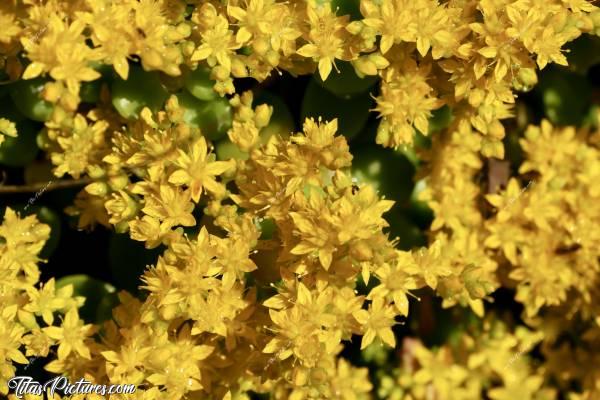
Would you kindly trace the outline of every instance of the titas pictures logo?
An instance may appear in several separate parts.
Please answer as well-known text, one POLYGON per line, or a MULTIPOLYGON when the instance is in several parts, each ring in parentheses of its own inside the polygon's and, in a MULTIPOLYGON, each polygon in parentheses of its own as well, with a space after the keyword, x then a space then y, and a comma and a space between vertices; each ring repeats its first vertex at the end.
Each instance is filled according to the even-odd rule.
POLYGON ((100 395, 123 394, 133 394, 137 389, 136 385, 130 384, 115 384, 111 385, 95 384, 82 378, 74 383, 69 382, 67 378, 62 376, 54 378, 44 383, 37 382, 32 377, 26 376, 16 376, 8 381, 8 386, 11 391, 14 391, 15 396, 20 399, 25 395, 42 395, 47 392, 49 398, 53 398, 56 393, 63 395, 94 394, 100 395))

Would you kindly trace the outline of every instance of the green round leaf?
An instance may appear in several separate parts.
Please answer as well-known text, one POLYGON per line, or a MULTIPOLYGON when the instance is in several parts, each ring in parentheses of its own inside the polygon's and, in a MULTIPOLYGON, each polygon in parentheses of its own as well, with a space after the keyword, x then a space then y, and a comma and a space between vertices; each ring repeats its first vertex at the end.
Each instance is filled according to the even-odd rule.
POLYGON ((255 107, 261 104, 267 104, 273 107, 273 112, 269 124, 265 127, 259 132, 262 144, 266 143, 271 136, 278 134, 284 137, 288 137, 291 132, 295 130, 294 118, 287 105, 281 97, 266 91, 262 91, 259 95, 254 98, 253 105, 255 107))
POLYGON ((554 67, 549 67, 542 72, 538 89, 541 95, 545 113, 552 123, 560 125, 579 125, 583 120, 591 104, 591 86, 586 79, 576 73, 554 67))
POLYGON ((36 142, 36 138, 38 131, 38 124, 26 119, 11 106, 0 109, 0 118, 5 118, 15 123, 17 131, 17 137, 5 136, 2 144, 0 144, 0 164, 12 167, 21 167, 29 164, 35 159, 38 153, 39 149, 36 142))
POLYGON ((146 249, 142 242, 135 241, 130 238, 128 233, 117 234, 113 232, 109 240, 109 266, 113 277, 116 283, 123 289, 133 293, 137 293, 139 287, 143 282, 139 279, 148 265, 155 264, 158 257, 162 252, 162 248, 146 249))
POLYGON ((85 297, 85 303, 79 310, 79 314, 86 323, 94 323, 98 324, 112 317, 112 309, 119 304, 118 297, 115 287, 112 285, 84 274, 77 274, 62 277, 56 281, 56 289, 61 288, 69 285, 73 285, 73 296, 80 296, 85 297))
POLYGON ((416 169, 407 157, 400 153, 393 150, 374 145, 362 147, 353 152, 352 176, 360 183, 367 183, 373 185, 380 195, 387 199, 395 201, 397 206, 401 206, 409 201, 414 185, 413 178, 416 169))
POLYGON ((363 78, 359 77, 355 72, 354 68, 350 62, 340 61, 336 61, 336 65, 339 70, 339 74, 334 68, 324 82, 318 73, 314 75, 316 81, 323 87, 333 94, 343 98, 349 98, 370 91, 379 80, 379 76, 366 76, 363 78))
MULTIPOLYGON (((445 105, 440 108, 433 111, 431 116, 429 120, 429 134, 441 131, 449 126, 452 120, 453 116, 452 111, 450 107, 445 105)), ((430 143, 429 139, 419 133, 420 137, 418 138, 421 140, 429 140, 429 144, 430 143)), ((423 146, 428 142, 422 142, 423 146)))
POLYGON ((43 122, 49 119, 53 110, 53 105, 41 98, 41 95, 45 85, 49 80, 42 78, 34 78, 36 79, 24 80, 20 80, 12 84, 10 90, 10 96, 19 111, 28 118, 37 121, 43 122))
POLYGON ((215 151, 217 158, 217 160, 221 160, 225 161, 231 159, 247 160, 249 158, 249 154, 243 151, 235 144, 228 139, 230 138, 225 138, 215 144, 215 151))
POLYGON ((322 87, 313 79, 308 84, 302 103, 301 114, 302 123, 307 117, 312 117, 316 119, 321 116, 324 121, 330 121, 337 117, 338 121, 338 133, 343 134, 349 140, 358 135, 365 126, 369 116, 369 111, 373 105, 373 100, 368 92, 349 99, 340 98, 334 95, 322 87))
POLYGON ((134 66, 129 69, 129 75, 127 80, 123 80, 119 77, 113 81, 111 89, 112 99, 112 104, 122 117, 130 119, 136 118, 144 107, 148 107, 155 112, 162 108, 168 96, 168 92, 164 88, 161 83, 159 74, 155 71, 151 72, 144 71, 141 67, 134 66))
POLYGON ((331 6, 332 10, 336 12, 336 15, 340 16, 349 15, 351 21, 363 19, 363 17, 360 11, 360 0, 331 0, 331 6))
POLYGON ((217 98, 211 101, 202 101, 198 99, 186 92, 182 92, 176 95, 180 105, 184 110, 184 121, 192 126, 200 128, 203 135, 210 140, 215 141, 222 138, 232 126, 232 109, 226 98, 217 98))
POLYGON ((102 84, 102 80, 99 79, 94 81, 88 82, 83 82, 81 85, 80 92, 79 94, 82 102, 91 103, 95 103, 99 101, 102 84))
POLYGON ((260 239, 267 240, 272 239, 274 235, 277 231, 277 226, 275 222, 272 218, 261 218, 258 222, 261 234, 260 239))
POLYGON ((209 101, 218 98, 218 94, 214 91, 213 87, 215 83, 210 77, 211 69, 205 66, 199 65, 197 69, 189 72, 184 81, 184 86, 189 93, 200 100, 209 101))

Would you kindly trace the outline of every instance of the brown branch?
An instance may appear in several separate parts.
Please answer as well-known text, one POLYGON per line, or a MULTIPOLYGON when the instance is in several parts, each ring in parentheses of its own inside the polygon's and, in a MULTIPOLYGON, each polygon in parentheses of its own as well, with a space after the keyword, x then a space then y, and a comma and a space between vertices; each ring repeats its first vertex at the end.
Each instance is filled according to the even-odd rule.
POLYGON ((23 185, 0 185, 0 194, 13 193, 18 193, 43 192, 52 190, 69 188, 86 185, 94 181, 89 178, 82 178, 80 179, 74 179, 51 181, 45 183, 41 182, 23 185))
POLYGON ((487 193, 496 193, 502 189, 506 188, 506 186, 510 177, 510 165, 509 161, 490 158, 488 161, 488 184, 487 193))

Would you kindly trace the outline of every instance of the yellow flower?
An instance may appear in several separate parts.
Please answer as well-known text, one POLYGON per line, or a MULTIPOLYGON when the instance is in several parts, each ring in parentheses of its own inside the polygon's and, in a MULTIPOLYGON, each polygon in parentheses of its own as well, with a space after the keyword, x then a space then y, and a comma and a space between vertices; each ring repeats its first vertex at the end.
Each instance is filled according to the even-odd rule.
POLYGON ((31 333, 23 336, 22 340, 25 345, 27 349, 26 356, 37 356, 44 357, 48 356, 51 346, 54 345, 54 341, 46 334, 39 328, 36 328, 31 331, 31 333))
MULTIPOLYGON (((393 347, 395 316, 407 316, 411 291, 430 286, 441 299, 441 307, 467 306, 483 320, 461 327, 436 349, 427 349, 408 337, 399 349, 402 361, 378 380, 378 397, 393 399, 550 399, 597 400, 599 372, 579 366, 597 365, 600 333, 598 306, 600 161, 596 128, 554 128, 547 122, 528 128, 520 143, 526 158, 504 192, 488 194, 477 179, 487 171, 483 159, 504 156, 502 119, 512 117, 516 91, 530 89, 536 82, 535 71, 550 63, 566 64, 563 46, 583 33, 599 33, 600 11, 587 0, 453 0, 362 0, 354 22, 327 1, 234 0, 230 1, 130 0, 12 0, 0 2, 0 74, 10 79, 49 77, 42 96, 53 105, 53 114, 40 138, 58 176, 89 177, 93 181, 82 190, 66 213, 79 217, 79 229, 99 224, 127 231, 149 249, 163 244, 167 249, 143 275, 145 295, 138 299, 124 292, 98 338, 76 315, 81 300, 68 288, 56 290, 53 279, 39 287, 39 254, 51 230, 33 217, 21 218, 8 207, 0 231, 0 397, 8 392, 7 381, 27 356, 50 356, 47 372, 99 382, 142 384, 131 400, 178 400, 184 398, 245 399, 249 392, 269 392, 274 399, 368 399, 372 387, 366 369, 353 368, 344 358, 343 343, 360 334, 366 361, 381 341, 393 347), (453 111, 449 126, 431 136, 431 148, 418 150, 426 185, 422 198, 434 212, 428 248, 400 253, 383 231, 392 199, 382 201, 371 186, 355 186, 345 169, 351 167, 352 155, 346 139, 337 133, 338 121, 304 120, 301 134, 260 136, 272 117, 269 105, 253 107, 253 93, 236 94, 233 79, 250 77, 262 82, 274 73, 295 76, 316 73, 326 79, 338 60, 352 63, 358 75, 373 75, 380 79, 374 111, 381 117, 376 142, 393 148, 411 144, 416 130, 428 135, 433 111, 445 104, 453 111), (187 78, 181 74, 207 63, 218 94, 233 94, 234 122, 228 138, 246 153, 245 161, 218 162, 202 132, 183 122, 183 110, 173 95, 156 114, 145 108, 136 121, 124 121, 115 111, 105 84, 92 111, 80 103, 80 83, 95 80, 100 64, 109 64, 122 79, 128 76, 130 59, 148 71, 161 71, 161 82, 177 92, 187 78), (523 322, 538 331, 523 335, 518 324, 514 335, 483 301, 500 285, 514 288, 515 300, 524 305, 523 322), (538 365, 517 346, 533 335, 544 362, 538 365), (56 322, 55 313, 66 313, 60 326, 44 326, 56 322), (195 219, 195 210, 205 213, 201 221, 195 219), (58 360, 50 350, 58 345, 58 360), (547 389, 545 381, 561 390, 547 389)), ((0 139, 16 135, 14 123, 0 118, 0 139)), ((98 400, 99 395, 83 394, 74 397, 98 400)))
POLYGON ((5 241, 5 245, 9 248, 16 248, 23 244, 36 243, 40 244, 40 250, 46 240, 49 238, 50 230, 49 226, 38 222, 36 215, 32 215, 22 218, 11 208, 7 206, 2 224, 0 227, 0 235, 5 241))
POLYGON ((115 225, 130 219, 135 216, 139 208, 135 198, 131 197, 125 190, 120 190, 117 192, 112 194, 110 200, 106 201, 105 208, 110 216, 109 223, 115 225))
POLYGON ((255 146, 259 144, 259 131, 255 124, 251 121, 247 121, 243 123, 237 121, 233 121, 232 127, 228 133, 230 140, 238 146, 240 150, 247 153, 252 150, 255 146))
POLYGON ((451 260, 448 259, 444 253, 449 250, 444 245, 445 239, 444 235, 432 243, 428 249, 420 248, 414 255, 414 259, 419 268, 422 272, 425 281, 427 285, 434 289, 437 287, 439 278, 448 276, 452 274, 450 267, 451 260))
POLYGON ((23 79, 35 78, 45 72, 49 72, 52 78, 66 82, 68 88, 71 93, 78 93, 80 82, 96 80, 101 75, 89 66, 89 62, 99 60, 99 54, 85 43, 84 30, 86 25, 82 21, 76 20, 69 25, 56 15, 51 15, 46 32, 37 44, 32 38, 26 37, 22 38, 21 42, 28 53, 28 57, 33 61, 25 70, 23 74, 23 79))
POLYGON ((105 62, 112 64, 118 75, 123 79, 128 78, 129 66, 127 59, 128 55, 132 52, 132 38, 129 31, 133 28, 129 22, 131 8, 127 1, 122 4, 116 4, 112 1, 110 5, 105 0, 89 2, 90 12, 80 12, 78 15, 80 19, 88 24, 92 30, 91 35, 91 39, 98 47, 100 53, 103 57, 105 62))
POLYGON ((156 191, 146 196, 146 202, 142 212, 148 216, 160 220, 161 224, 160 230, 164 231, 178 225, 189 226, 193 226, 196 222, 192 214, 194 206, 190 200, 191 194, 189 190, 182 190, 179 188, 174 188, 166 183, 158 187, 156 191))
POLYGON ((463 383, 468 378, 469 374, 466 368, 451 362, 451 355, 448 348, 443 348, 434 353, 421 345, 414 350, 416 358, 421 366, 414 376, 414 381, 419 384, 423 385, 431 383, 435 390, 441 398, 446 399, 452 398, 453 391, 463 383))
POLYGON ((317 257, 325 270, 329 270, 337 250, 345 245, 351 246, 363 240, 367 240, 379 233, 388 224, 381 215, 392 207, 393 202, 388 200, 378 200, 373 188, 369 186, 361 190, 355 196, 347 192, 338 199, 328 199, 314 190, 310 190, 308 198, 303 198, 304 208, 301 212, 289 212, 296 229, 294 233, 299 238, 299 242, 289 252, 298 255, 311 254, 317 257))
POLYGON ((144 379, 144 375, 143 368, 148 356, 153 349, 142 341, 149 339, 140 333, 138 337, 130 337, 128 343, 123 343, 117 351, 104 351, 100 354, 107 360, 107 375, 115 382, 126 382, 130 384, 141 384, 144 379))
POLYGON ((109 226, 109 220, 107 212, 105 208, 105 201, 103 197, 91 195, 87 191, 83 190, 76 195, 74 202, 74 206, 67 207, 65 211, 68 215, 75 216, 79 216, 77 228, 82 229, 86 228, 91 229, 98 223, 104 226, 109 226))
POLYGON ((396 314, 392 306, 388 305, 382 297, 375 297, 367 310, 362 309, 353 313, 354 318, 363 326, 364 331, 364 335, 361 342, 361 349, 365 348, 372 343, 377 336, 385 343, 391 347, 395 347, 396 342, 392 328, 396 323, 395 320, 396 314))
POLYGON ((426 82, 432 65, 424 63, 418 64, 413 60, 408 58, 400 63, 394 64, 384 72, 381 88, 381 95, 376 98, 377 104, 376 110, 382 118, 377 134, 377 143, 389 147, 398 147, 405 144, 411 145, 415 131, 414 127, 424 134, 428 134, 429 118, 432 110, 439 108, 444 103, 435 96, 435 90, 426 82))
POLYGON ((326 80, 335 64, 335 59, 341 59, 344 55, 344 42, 349 32, 343 29, 348 20, 348 16, 340 17, 336 17, 335 12, 332 12, 330 4, 326 2, 319 6, 314 0, 313 2, 308 2, 306 11, 311 28, 309 33, 310 43, 303 46, 297 50, 297 54, 308 58, 312 58, 318 62, 318 68, 321 79, 326 80))
POLYGON ((488 394, 492 400, 512 400, 516 398, 526 400, 538 398, 537 395, 541 393, 540 389, 544 380, 542 376, 534 376, 526 377, 525 381, 517 380, 510 382, 504 387, 491 389, 488 394))
POLYGON ((296 39, 301 36, 301 31, 297 29, 298 21, 292 17, 290 8, 281 3, 277 3, 272 0, 251 0, 246 2, 246 9, 228 4, 227 13, 239 22, 239 28, 236 35, 237 42, 241 44, 250 41, 253 49, 258 55, 265 58, 269 66, 276 67, 279 61, 279 52, 286 56, 290 56, 296 52, 296 39))
POLYGON ((200 46, 195 50, 192 56, 192 61, 206 60, 210 66, 214 66, 217 62, 229 72, 231 69, 231 60, 233 51, 240 48, 241 44, 237 43, 225 17, 217 14, 216 10, 212 4, 204 2, 199 11, 200 18, 204 18, 208 26, 201 32, 202 42, 200 46))
POLYGON ((392 267, 388 263, 384 264, 375 271, 375 274, 381 283, 369 292, 368 299, 371 299, 379 297, 394 301, 394 305, 402 315, 408 316, 409 303, 408 302, 407 294, 410 289, 416 289, 417 287, 415 280, 410 274, 416 274, 420 271, 409 253, 398 252, 398 257, 397 264, 392 267))
MULTIPOLYGON (((42 249, 48 236, 42 240, 38 241, 33 241, 29 238, 15 245, 12 243, 9 245, 4 244, 0 245, 0 277, 4 282, 4 290, 8 291, 5 297, 9 300, 8 304, 12 304, 10 295, 11 291, 17 289, 21 290, 29 285, 33 285, 38 281, 40 272, 36 264, 41 261, 38 255, 42 249)), ((44 229, 47 236, 49 233, 49 226, 41 224, 37 226, 30 224, 29 227, 33 230, 40 228, 44 229)), ((3 236, 0 231, 0 241, 5 241, 14 240, 7 236, 3 236)), ((0 229, 4 228, 10 224, 5 223, 0 229)))
POLYGON ((227 7, 227 13, 232 17, 239 21, 239 27, 236 36, 237 43, 243 43, 248 41, 254 36, 258 34, 267 33, 270 31, 268 15, 271 8, 276 6, 273 0, 250 0, 246 2, 246 9, 228 4, 227 7))
POLYGON ((15 123, 10 121, 10 120, 4 118, 0 118, 0 145, 2 144, 4 140, 5 140, 4 135, 12 137, 17 137, 17 132, 15 123))
POLYGON ((63 360, 70 354, 74 352, 87 359, 92 359, 88 345, 84 341, 95 332, 94 326, 90 324, 85 324, 79 317, 77 309, 73 308, 65 314, 61 327, 54 326, 43 328, 43 332, 47 334, 51 338, 59 342, 58 353, 58 359, 63 360))
POLYGON ((191 197, 197 204, 204 189, 216 195, 222 195, 225 191, 225 187, 216 181, 215 177, 231 169, 234 165, 232 161, 227 162, 223 161, 215 161, 215 157, 214 153, 209 153, 207 149, 207 144, 205 138, 201 137, 192 144, 189 153, 179 149, 179 156, 175 162, 179 168, 169 176, 169 182, 179 186, 186 184, 191 192, 191 197))
POLYGON ((332 387, 333 393, 337 398, 346 400, 355 399, 360 399, 362 394, 366 394, 372 390, 373 385, 369 381, 367 368, 356 368, 343 358, 339 358, 337 364, 335 371, 335 375, 332 379, 331 385, 332 387))
POLYGON ((226 290, 232 287, 235 281, 244 277, 244 274, 256 270, 257 268, 256 264, 249 258, 250 250, 249 243, 241 240, 237 240, 232 243, 229 241, 218 241, 217 250, 217 255, 219 258, 219 264, 221 264, 223 268, 223 281, 224 289, 226 290))
POLYGON ((105 121, 98 121, 90 124, 83 115, 77 114, 74 119, 72 130, 68 136, 64 137, 62 136, 58 137, 57 141, 63 152, 54 152, 51 157, 53 164, 57 166, 54 172, 56 176, 61 177, 67 173, 77 178, 86 171, 86 168, 92 160, 99 155, 98 152, 104 144, 104 135, 109 123, 105 121))
POLYGON ((73 292, 73 286, 69 285, 57 290, 55 288, 55 281, 53 277, 38 290, 32 287, 27 287, 27 292, 30 302, 25 305, 23 309, 36 315, 42 316, 45 323, 49 325, 53 324, 54 319, 53 312, 64 310, 68 307, 76 306, 80 306, 84 303, 84 298, 79 296, 72 298, 73 292))
POLYGON ((0 317, 0 377, 2 380, 0 384, 0 393, 6 393, 6 384, 7 380, 13 377, 15 369, 11 362, 12 361, 22 364, 27 364, 28 361, 19 349, 21 343, 21 339, 26 330, 20 325, 13 322, 17 309, 17 305, 0 309, 1 312, 0 317))
POLYGON ((3 9, 1 9, 0 14, 0 26, 4 27, 0 33, 0 43, 4 44, 8 44, 14 41, 22 30, 18 17, 14 14, 3 9))

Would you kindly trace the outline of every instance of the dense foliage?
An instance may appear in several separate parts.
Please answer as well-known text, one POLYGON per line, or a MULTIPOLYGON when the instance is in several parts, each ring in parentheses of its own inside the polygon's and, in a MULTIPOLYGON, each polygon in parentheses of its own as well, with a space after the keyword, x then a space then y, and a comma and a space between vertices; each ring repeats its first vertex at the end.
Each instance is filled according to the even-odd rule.
MULTIPOLYGON (((38 190, 25 207, 4 200, 0 230, 0 396, 9 394, 7 381, 40 358, 46 373, 95 382, 138 384, 136 394, 110 396, 114 399, 287 399, 508 400, 600 400, 600 294, 600 134, 589 71, 599 60, 600 9, 587 0, 230 0, 2 0, 0 4, 0 162, 8 177, 38 190), (82 275, 41 274, 58 244, 63 210, 76 229, 112 231, 110 283, 82 275), (83 186, 57 213, 43 204, 44 190, 57 192, 72 183, 83 186), (303 82, 303 97, 291 108, 294 88, 282 98, 268 91, 273 82, 303 82), (144 252, 128 254, 149 267, 137 271, 124 261, 133 241, 144 244, 144 252)), ((73 399, 98 399, 98 395, 76 395, 73 399)), ((80 274, 88 273, 82 256, 80 274)))

